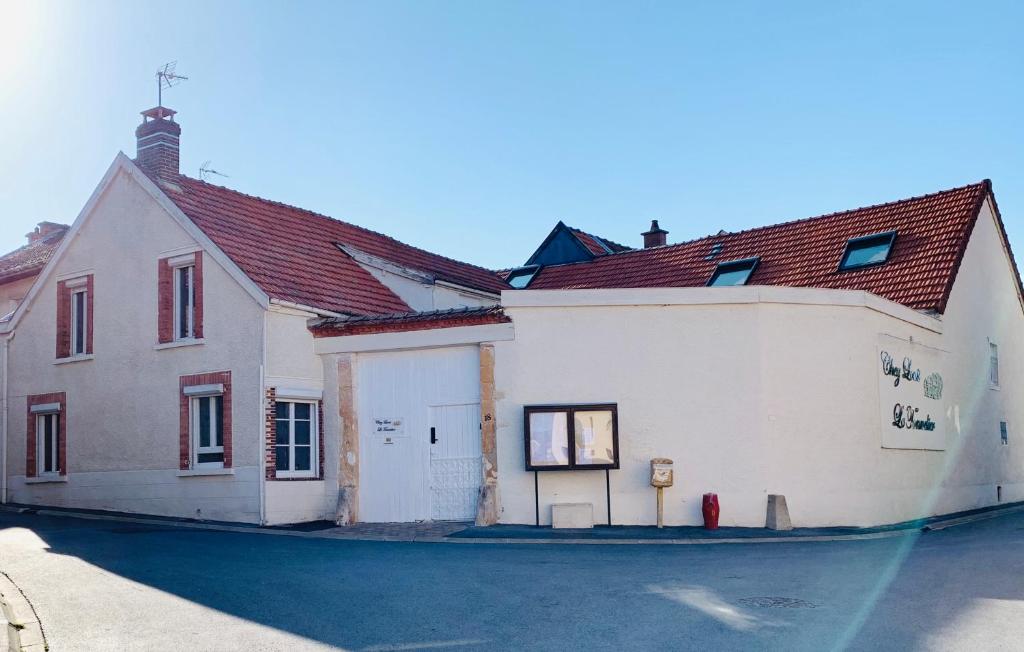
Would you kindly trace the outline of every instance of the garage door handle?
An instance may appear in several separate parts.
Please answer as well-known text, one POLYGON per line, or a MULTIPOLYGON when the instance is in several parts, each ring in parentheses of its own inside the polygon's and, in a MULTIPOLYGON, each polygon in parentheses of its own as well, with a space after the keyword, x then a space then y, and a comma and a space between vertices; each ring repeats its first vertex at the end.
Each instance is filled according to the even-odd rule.
POLYGON ((436 430, 435 427, 431 427, 430 430, 430 443, 432 444, 436 444, 437 442, 436 430))

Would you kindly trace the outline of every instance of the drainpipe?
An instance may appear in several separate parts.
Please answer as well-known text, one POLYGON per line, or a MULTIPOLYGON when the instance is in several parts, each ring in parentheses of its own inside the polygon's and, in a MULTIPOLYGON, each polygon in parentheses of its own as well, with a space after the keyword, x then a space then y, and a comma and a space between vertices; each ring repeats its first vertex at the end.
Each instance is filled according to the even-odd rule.
POLYGON ((0 355, 1 360, 0 365, 0 373, 2 377, 0 381, 0 401, 2 401, 2 415, 0 415, 0 465, 2 469, 0 473, 0 504, 6 504, 8 500, 8 416, 9 409, 8 390, 8 372, 9 342, 13 338, 13 334, 1 336, 0 355))
POLYGON ((265 452, 266 442, 265 428, 266 374, 268 340, 269 311, 263 311, 263 320, 262 347, 261 355, 259 398, 258 402, 259 410, 259 416, 257 432, 259 433, 257 450, 259 455, 260 463, 259 481, 260 525, 266 525, 266 456, 265 452))

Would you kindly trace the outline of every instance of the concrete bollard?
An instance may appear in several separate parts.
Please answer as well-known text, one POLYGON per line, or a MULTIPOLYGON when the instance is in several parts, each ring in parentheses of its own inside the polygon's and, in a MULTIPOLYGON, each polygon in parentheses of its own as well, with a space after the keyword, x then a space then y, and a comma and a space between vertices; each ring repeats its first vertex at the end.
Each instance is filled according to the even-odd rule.
POLYGON ((563 528, 578 529, 588 529, 594 527, 593 506, 591 503, 561 503, 552 505, 552 528, 557 529, 563 528))
POLYGON ((792 526, 785 497, 784 495, 769 495, 767 505, 766 528, 772 530, 791 530, 792 526))

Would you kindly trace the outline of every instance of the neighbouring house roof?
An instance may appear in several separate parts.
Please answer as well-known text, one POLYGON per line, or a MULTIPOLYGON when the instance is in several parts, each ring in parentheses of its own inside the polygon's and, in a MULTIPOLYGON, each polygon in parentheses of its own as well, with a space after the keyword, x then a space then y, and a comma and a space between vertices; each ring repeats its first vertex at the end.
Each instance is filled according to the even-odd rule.
POLYGON ((161 183, 161 189, 245 274, 272 298, 328 311, 352 315, 374 315, 410 312, 412 308, 338 247, 343 245, 430 276, 434 279, 485 292, 496 294, 509 287, 494 271, 450 259, 403 243, 382 234, 303 209, 245 194, 184 176, 179 176, 171 183, 161 183))
POLYGON ((474 307, 422 312, 410 312, 385 315, 327 319, 310 329, 316 337, 323 337, 390 332, 397 332, 503 323, 511 321, 497 305, 486 307, 474 307))
POLYGON ((538 264, 542 265, 561 264, 589 260, 596 257, 618 252, 629 251, 630 248, 607 239, 586 232, 580 229, 570 227, 559 221, 526 262, 526 266, 538 264))
POLYGON ((600 237, 572 227, 568 227, 580 242, 592 253, 596 256, 631 250, 631 248, 612 241, 606 238, 600 237))
MULTIPOLYGON (((704 286, 720 263, 755 257, 761 259, 747 284, 864 290, 918 310, 943 312, 974 224, 985 198, 991 195, 991 182, 987 181, 909 199, 732 233, 722 233, 687 242, 602 256, 589 261, 541 268, 528 289, 632 288, 704 286), (897 234, 888 263, 846 271, 837 270, 849 238, 895 230, 897 234)), ((996 208, 997 222, 1003 227, 996 208)))
POLYGON ((36 240, 0 257, 0 284, 4 284, 39 274, 55 252, 70 227, 62 224, 44 223, 53 228, 52 232, 38 237, 36 240))

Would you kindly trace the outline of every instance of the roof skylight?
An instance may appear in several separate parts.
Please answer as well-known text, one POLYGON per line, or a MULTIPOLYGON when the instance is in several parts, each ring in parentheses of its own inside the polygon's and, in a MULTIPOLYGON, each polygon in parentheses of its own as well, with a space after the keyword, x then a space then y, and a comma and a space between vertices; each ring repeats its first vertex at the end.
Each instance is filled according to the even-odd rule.
POLYGON ((509 285, 515 289, 525 289, 533 279, 541 267, 538 265, 532 265, 515 269, 511 271, 506 279, 509 285))
POLYGON ((896 235, 895 231, 881 233, 849 239, 839 266, 839 271, 843 271, 883 264, 888 261, 896 235))
POLYGON ((750 258, 727 262, 719 263, 711 277, 707 283, 707 286, 738 286, 746 284, 759 263, 759 256, 750 258))

